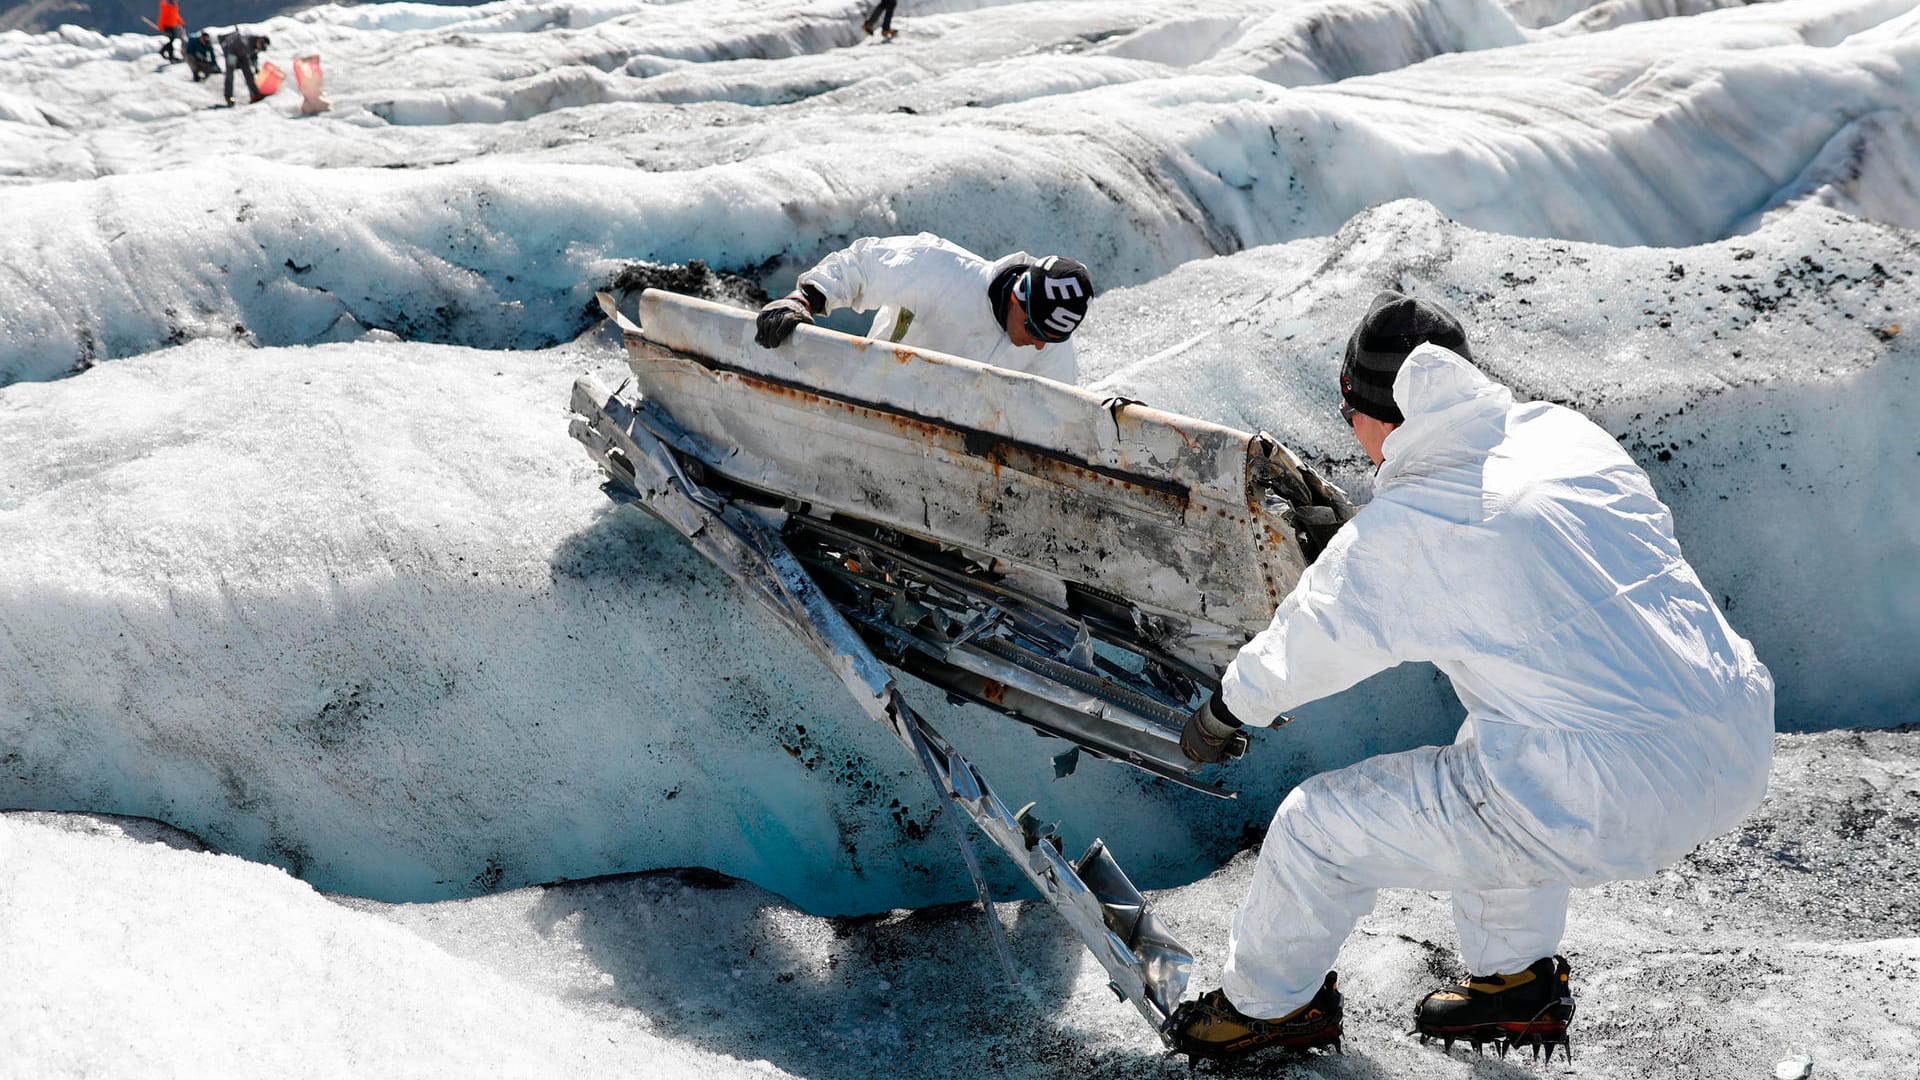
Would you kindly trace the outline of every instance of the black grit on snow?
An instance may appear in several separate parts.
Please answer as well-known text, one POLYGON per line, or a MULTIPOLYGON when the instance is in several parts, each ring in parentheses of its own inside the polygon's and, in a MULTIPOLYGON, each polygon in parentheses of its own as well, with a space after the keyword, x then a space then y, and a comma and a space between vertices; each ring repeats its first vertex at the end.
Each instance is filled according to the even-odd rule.
POLYGON ((622 298, 650 289, 659 289, 747 308, 759 308, 770 299, 768 292, 748 277, 711 269, 704 260, 694 259, 682 264, 664 264, 641 261, 626 264, 612 278, 609 288, 622 298))
MULTIPOLYGON (((1768 798, 1744 825, 1649 879, 1575 891, 1565 943, 1579 1005, 1573 1066, 1425 1046, 1406 1034, 1419 996, 1460 974, 1446 894, 1386 889, 1339 959, 1347 1008, 1345 1055, 1269 1055, 1230 1075, 1357 1080, 1577 1076, 1593 1080, 1768 1077, 1787 1058, 1811 1059, 1817 1076, 1862 1080, 1911 1078, 1920 1055, 1920 913, 1910 901, 1920 889, 1920 724, 1893 729, 1779 736, 1768 798)), ((434 905, 375 908, 454 952, 505 965, 472 929, 533 893, 550 933, 612 980, 576 989, 668 1038, 817 1080, 983 1076, 1045 1080, 1186 1077, 1186 1060, 1166 1057, 1140 1017, 1106 990, 1101 976, 1057 915, 1032 901, 999 906, 1024 982, 1014 990, 1001 985, 977 906, 955 905, 854 919, 814 919, 750 885, 707 872, 662 871, 434 905)), ((1229 919, 1248 886, 1256 854, 1250 849, 1204 881, 1154 894, 1156 903, 1198 954, 1194 991, 1217 986, 1229 919)))

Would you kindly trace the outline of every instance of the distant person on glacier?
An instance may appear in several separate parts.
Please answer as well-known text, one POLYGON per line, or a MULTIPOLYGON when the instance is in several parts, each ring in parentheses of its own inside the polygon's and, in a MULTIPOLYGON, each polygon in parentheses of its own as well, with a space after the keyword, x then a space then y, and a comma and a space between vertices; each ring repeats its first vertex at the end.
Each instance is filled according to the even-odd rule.
POLYGON ((157 30, 167 38, 160 51, 160 56, 171 63, 181 58, 175 50, 183 38, 185 24, 175 0, 159 0, 157 30))
POLYGON ((187 42, 185 48, 185 57, 194 82, 198 82, 221 71, 214 44, 209 32, 204 30, 187 42))
POLYGON ((914 236, 866 237, 826 257, 800 277, 794 292, 763 307, 758 317, 756 342, 764 348, 777 348, 802 324, 837 309, 878 310, 868 337, 943 352, 1068 383, 1075 382, 1079 369, 1070 337, 1085 316, 1094 289, 1086 266, 1061 256, 1035 258, 1022 251, 990 261, 928 232, 914 236))
POLYGON ((879 0, 863 22, 863 28, 866 34, 870 36, 878 25, 881 29, 884 38, 892 38, 897 34, 891 25, 897 0, 879 0))
POLYGON ((226 66, 224 85, 224 97, 227 105, 233 105, 234 75, 238 69, 250 93, 250 103, 256 103, 264 99, 257 86, 255 75, 259 62, 258 55, 270 45, 269 37, 261 35, 243 35, 236 30, 221 36, 219 40, 224 54, 226 66))
POLYGON ((1773 737, 1773 681, 1682 556, 1668 511, 1641 470, 1606 432, 1573 410, 1542 402, 1520 403, 1473 365, 1463 327, 1443 306, 1389 292, 1378 296, 1348 341, 1340 381, 1343 415, 1377 468, 1373 500, 1343 527, 1225 674, 1220 691, 1189 718, 1181 745, 1194 760, 1213 763, 1245 749, 1242 721, 1258 726, 1406 660, 1430 661, 1449 677, 1468 714, 1453 744, 1388 754, 1310 778, 1288 794, 1274 817, 1231 932, 1222 987, 1180 1007, 1168 1022, 1177 1050, 1227 1060, 1270 1046, 1310 1047, 1339 1041, 1343 1008, 1333 965, 1343 941, 1383 887, 1450 891, 1466 977, 1419 1002, 1415 1027, 1424 1038, 1552 1047, 1565 1044, 1573 1009, 1568 963, 1558 955, 1572 887, 1647 876, 1739 822, 1764 796, 1773 737))

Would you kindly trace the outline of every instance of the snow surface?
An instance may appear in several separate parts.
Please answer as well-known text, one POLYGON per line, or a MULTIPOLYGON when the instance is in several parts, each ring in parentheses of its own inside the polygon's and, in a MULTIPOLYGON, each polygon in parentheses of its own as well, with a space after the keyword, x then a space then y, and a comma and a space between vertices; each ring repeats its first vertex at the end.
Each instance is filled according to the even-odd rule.
MULTIPOLYGON (((1024 980, 1018 989, 1000 987, 977 907, 957 905, 850 920, 813 917, 750 885, 703 872, 666 871, 510 891, 477 899, 406 906, 324 896, 275 869, 205 852, 162 825, 90 815, 0 814, 0 940, 14 973, 0 984, 0 1076, 659 1076, 865 1078, 1187 1078, 1185 1059, 1168 1059, 1132 1009, 1113 1002, 1100 971, 1051 911, 1034 901, 997 905, 1024 980)), ((1810 1059, 1816 1077, 1905 1080, 1920 1052, 1920 923, 1909 901, 1920 871, 1910 832, 1920 797, 1920 730, 1782 736, 1769 798, 1744 826, 1649 880, 1575 891, 1566 942, 1579 1008, 1572 1068, 1421 1046, 1405 1034, 1413 1002, 1458 971, 1445 895, 1389 889, 1340 956, 1347 1054, 1268 1064, 1251 1074, 1335 1080, 1580 1077, 1622 1080, 1766 1077, 1780 1060, 1810 1059)), ((1252 875, 1251 851, 1208 878, 1153 897, 1201 953, 1197 985, 1217 983, 1229 913, 1252 875)))
POLYGON ((1207 20, 1152 0, 1004 5, 915 17, 896 42, 856 50, 855 6, 736 1, 700 5, 496 3, 475 8, 318 8, 262 25, 288 54, 322 51, 334 113, 293 119, 292 103, 208 113, 209 89, 154 69, 147 37, 0 34, 0 77, 14 114, 40 113, 47 123, 0 122, 0 175, 12 180, 0 275, 0 381, 37 378, 246 325, 261 344, 311 344, 385 327, 411 339, 517 349, 569 341, 588 325, 587 301, 622 259, 690 260, 782 278, 859 234, 930 229, 980 251, 1014 250, 1038 235, 1099 268, 1103 286, 1140 283, 1196 257, 1333 231, 1370 204, 1416 196, 1477 229, 1623 244, 1686 245, 1719 238, 1787 191, 1870 210, 1900 197, 1915 151, 1912 104, 1920 98, 1920 47, 1911 0, 1790 0, 1693 16, 1677 52, 1670 19, 1532 41, 1491 0, 1331 0, 1309 17, 1270 3, 1222 2, 1207 20), (1342 56, 1382 56, 1382 74, 1316 85, 1372 66, 1342 56))
MULTIPOLYGON (((890 43, 861 36, 858 2, 503 3, 331 5, 268 21, 276 63, 319 50, 335 111, 301 119, 291 92, 254 108, 207 110, 217 91, 156 64, 153 37, 0 32, 0 806, 87 814, 0 816, 0 955, 29 977, 0 980, 0 1076, 393 1073, 835 1075, 1161 1075, 1151 1039, 1047 912, 1007 906, 1030 977, 1011 1026, 991 995, 976 914, 885 911, 963 899, 967 880, 924 782, 891 737, 853 715, 834 680, 664 527, 609 505, 566 425, 567 386, 582 371, 619 381, 620 347, 587 310, 590 295, 635 263, 696 260, 775 292, 819 254, 862 234, 932 229, 980 251, 1055 250, 1087 260, 1104 291, 1078 340, 1089 383, 1163 407, 1274 433, 1364 497, 1368 472, 1333 407, 1338 345, 1378 287, 1438 295, 1467 317, 1477 357, 1523 394, 1572 403, 1614 432, 1655 478, 1694 565, 1779 679, 1781 728, 1888 727, 1920 719, 1920 444, 1912 435, 1920 303, 1920 4, 1912 0, 1508 0, 915 2, 890 43), (158 830, 93 814, 164 820, 225 856, 144 845, 158 830), (520 890, 520 886, 677 866, 704 870, 520 890)), ((1792 776, 1880 786, 1802 818, 1789 800, 1667 877, 1581 894, 1569 950, 1592 960, 1581 1015, 1599 1020, 1597 1076, 1757 1075, 1794 1052, 1871 1077, 1911 1069, 1914 1014, 1888 977, 1912 978, 1911 855, 1869 846, 1915 820, 1912 733, 1782 738, 1831 757, 1792 776), (1635 1018, 1648 993, 1666 1018, 1687 1007, 1681 1032, 1635 1018)), ((1221 803, 1097 761, 1056 782, 1049 756, 1062 748, 910 683, 906 692, 1010 799, 1037 798, 1074 845, 1103 834, 1136 881, 1158 888, 1213 979, 1248 865, 1235 860, 1295 781, 1370 753, 1450 738, 1459 710, 1443 678, 1412 665, 1310 708, 1230 772, 1243 797, 1221 803)), ((1467 1066, 1394 1042, 1406 1008, 1446 966, 1444 904, 1416 893, 1348 949, 1368 1037, 1324 1076, 1460 1075, 1467 1066)))

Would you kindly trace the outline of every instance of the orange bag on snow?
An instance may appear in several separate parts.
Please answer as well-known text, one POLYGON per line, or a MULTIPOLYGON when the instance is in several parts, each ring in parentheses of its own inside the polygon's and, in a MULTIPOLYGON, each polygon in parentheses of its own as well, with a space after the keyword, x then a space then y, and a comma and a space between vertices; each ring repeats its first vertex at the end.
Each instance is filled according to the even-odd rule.
POLYGON ((281 87, 285 79, 285 73, 270 61, 263 64, 256 82, 259 93, 264 96, 272 95, 281 87))

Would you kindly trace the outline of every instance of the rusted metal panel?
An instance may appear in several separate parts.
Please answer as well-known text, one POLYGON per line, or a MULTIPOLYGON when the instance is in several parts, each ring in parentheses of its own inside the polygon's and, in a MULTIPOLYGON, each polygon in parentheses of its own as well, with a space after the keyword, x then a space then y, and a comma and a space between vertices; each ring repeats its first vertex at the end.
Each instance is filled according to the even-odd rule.
POLYGON ((1307 563, 1295 512, 1331 491, 1273 440, 973 361, 803 326, 777 351, 753 344, 754 313, 651 289, 640 298, 640 334, 626 333, 637 387, 702 443, 696 457, 723 476, 808 503, 961 548, 1057 601, 1068 581, 1126 598, 1145 612, 1174 620, 1186 656, 1220 668, 1248 635, 1264 627, 1307 563))

